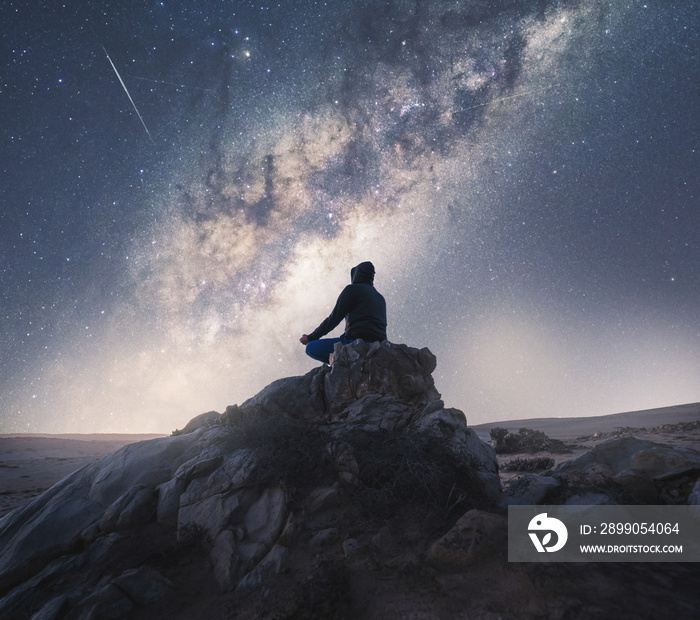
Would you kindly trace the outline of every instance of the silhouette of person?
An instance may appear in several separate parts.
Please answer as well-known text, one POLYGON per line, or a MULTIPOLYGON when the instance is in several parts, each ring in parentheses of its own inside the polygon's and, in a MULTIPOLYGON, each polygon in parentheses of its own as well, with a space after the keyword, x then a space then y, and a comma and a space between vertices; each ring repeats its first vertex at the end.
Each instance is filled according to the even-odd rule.
POLYGON ((335 306, 330 315, 311 333, 302 335, 300 342, 305 345, 307 355, 320 362, 328 363, 337 341, 346 344, 360 338, 366 342, 383 341, 387 339, 386 329, 387 323, 385 298, 374 288, 375 267, 368 261, 351 268, 351 283, 345 287, 339 296, 335 306), (321 338, 336 327, 345 317, 345 333, 338 338, 321 338))

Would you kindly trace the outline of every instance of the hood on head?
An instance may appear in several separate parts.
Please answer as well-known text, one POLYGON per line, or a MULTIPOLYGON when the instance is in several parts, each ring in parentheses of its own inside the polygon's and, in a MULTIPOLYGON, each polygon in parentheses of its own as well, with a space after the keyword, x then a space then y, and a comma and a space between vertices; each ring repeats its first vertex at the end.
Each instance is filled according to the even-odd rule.
POLYGON ((368 261, 359 264, 351 269, 351 283, 364 283, 373 284, 375 269, 372 263, 368 261))

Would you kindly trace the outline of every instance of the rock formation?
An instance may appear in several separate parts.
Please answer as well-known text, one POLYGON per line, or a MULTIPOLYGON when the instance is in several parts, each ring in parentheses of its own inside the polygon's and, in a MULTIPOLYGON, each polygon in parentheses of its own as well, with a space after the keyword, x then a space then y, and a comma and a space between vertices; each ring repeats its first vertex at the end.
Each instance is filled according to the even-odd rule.
MULTIPOLYGON (((686 480, 698 463, 696 454, 675 455, 645 444, 600 449, 539 476, 530 473, 503 495, 495 451, 468 428, 463 412, 445 407, 431 377, 437 361, 430 351, 386 342, 369 345, 359 341, 335 350, 332 366, 317 367, 305 375, 278 380, 244 403, 198 416, 171 437, 131 444, 81 469, 0 520, 0 618, 244 618, 525 617, 589 617, 601 604, 624 594, 624 570, 606 585, 605 595, 590 596, 584 586, 596 589, 601 578, 569 566, 555 568, 508 566, 506 559, 506 505, 559 497, 562 503, 591 490, 577 487, 576 476, 603 476, 610 484, 635 489, 630 497, 659 498, 649 490, 664 476, 686 480)), ((637 570, 636 576, 654 594, 660 586, 637 570)), ((626 495, 616 491, 605 496, 622 501, 626 495)), ((620 618, 630 609, 617 603, 620 618)), ((698 492, 690 487, 685 499, 698 492)))
POLYGON ((671 448, 655 442, 629 436, 606 440, 579 457, 570 459, 540 474, 525 474, 505 489, 501 502, 502 506, 512 505, 545 504, 567 505, 634 504, 697 504, 692 492, 700 477, 700 453, 692 449, 680 447, 671 448))

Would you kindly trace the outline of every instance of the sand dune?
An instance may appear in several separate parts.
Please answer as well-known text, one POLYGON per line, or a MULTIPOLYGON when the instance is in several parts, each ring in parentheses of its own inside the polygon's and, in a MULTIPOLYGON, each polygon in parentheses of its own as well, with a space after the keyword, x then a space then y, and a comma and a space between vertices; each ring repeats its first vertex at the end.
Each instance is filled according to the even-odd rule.
POLYGON ((668 424, 676 424, 687 422, 700 421, 700 402, 682 405, 631 412, 626 412, 600 416, 584 417, 539 418, 511 420, 481 424, 472 427, 483 440, 488 441, 490 430, 495 427, 503 427, 511 431, 516 431, 523 427, 542 431, 550 437, 566 441, 571 441, 581 437, 591 436, 597 433, 608 433, 620 428, 653 428, 668 424))

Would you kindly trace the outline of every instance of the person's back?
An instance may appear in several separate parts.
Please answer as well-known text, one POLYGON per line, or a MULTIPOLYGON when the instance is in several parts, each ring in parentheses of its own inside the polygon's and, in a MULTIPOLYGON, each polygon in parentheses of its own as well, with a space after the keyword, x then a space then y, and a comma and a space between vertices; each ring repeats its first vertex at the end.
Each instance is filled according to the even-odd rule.
POLYGON ((364 262, 351 269, 351 283, 342 291, 332 312, 313 333, 301 336, 300 341, 307 346, 306 350, 307 354, 318 361, 327 362, 336 342, 346 343, 359 339, 370 342, 387 340, 386 328, 387 324, 385 299, 373 286, 375 271, 371 262, 364 262), (346 322, 344 335, 339 338, 320 339, 335 328, 344 317, 346 322))
POLYGON ((351 284, 347 286, 345 290, 350 298, 350 308, 346 316, 345 336, 350 341, 362 339, 368 342, 386 340, 386 303, 384 298, 373 285, 374 273, 374 268, 370 262, 364 262, 351 270, 351 284))

